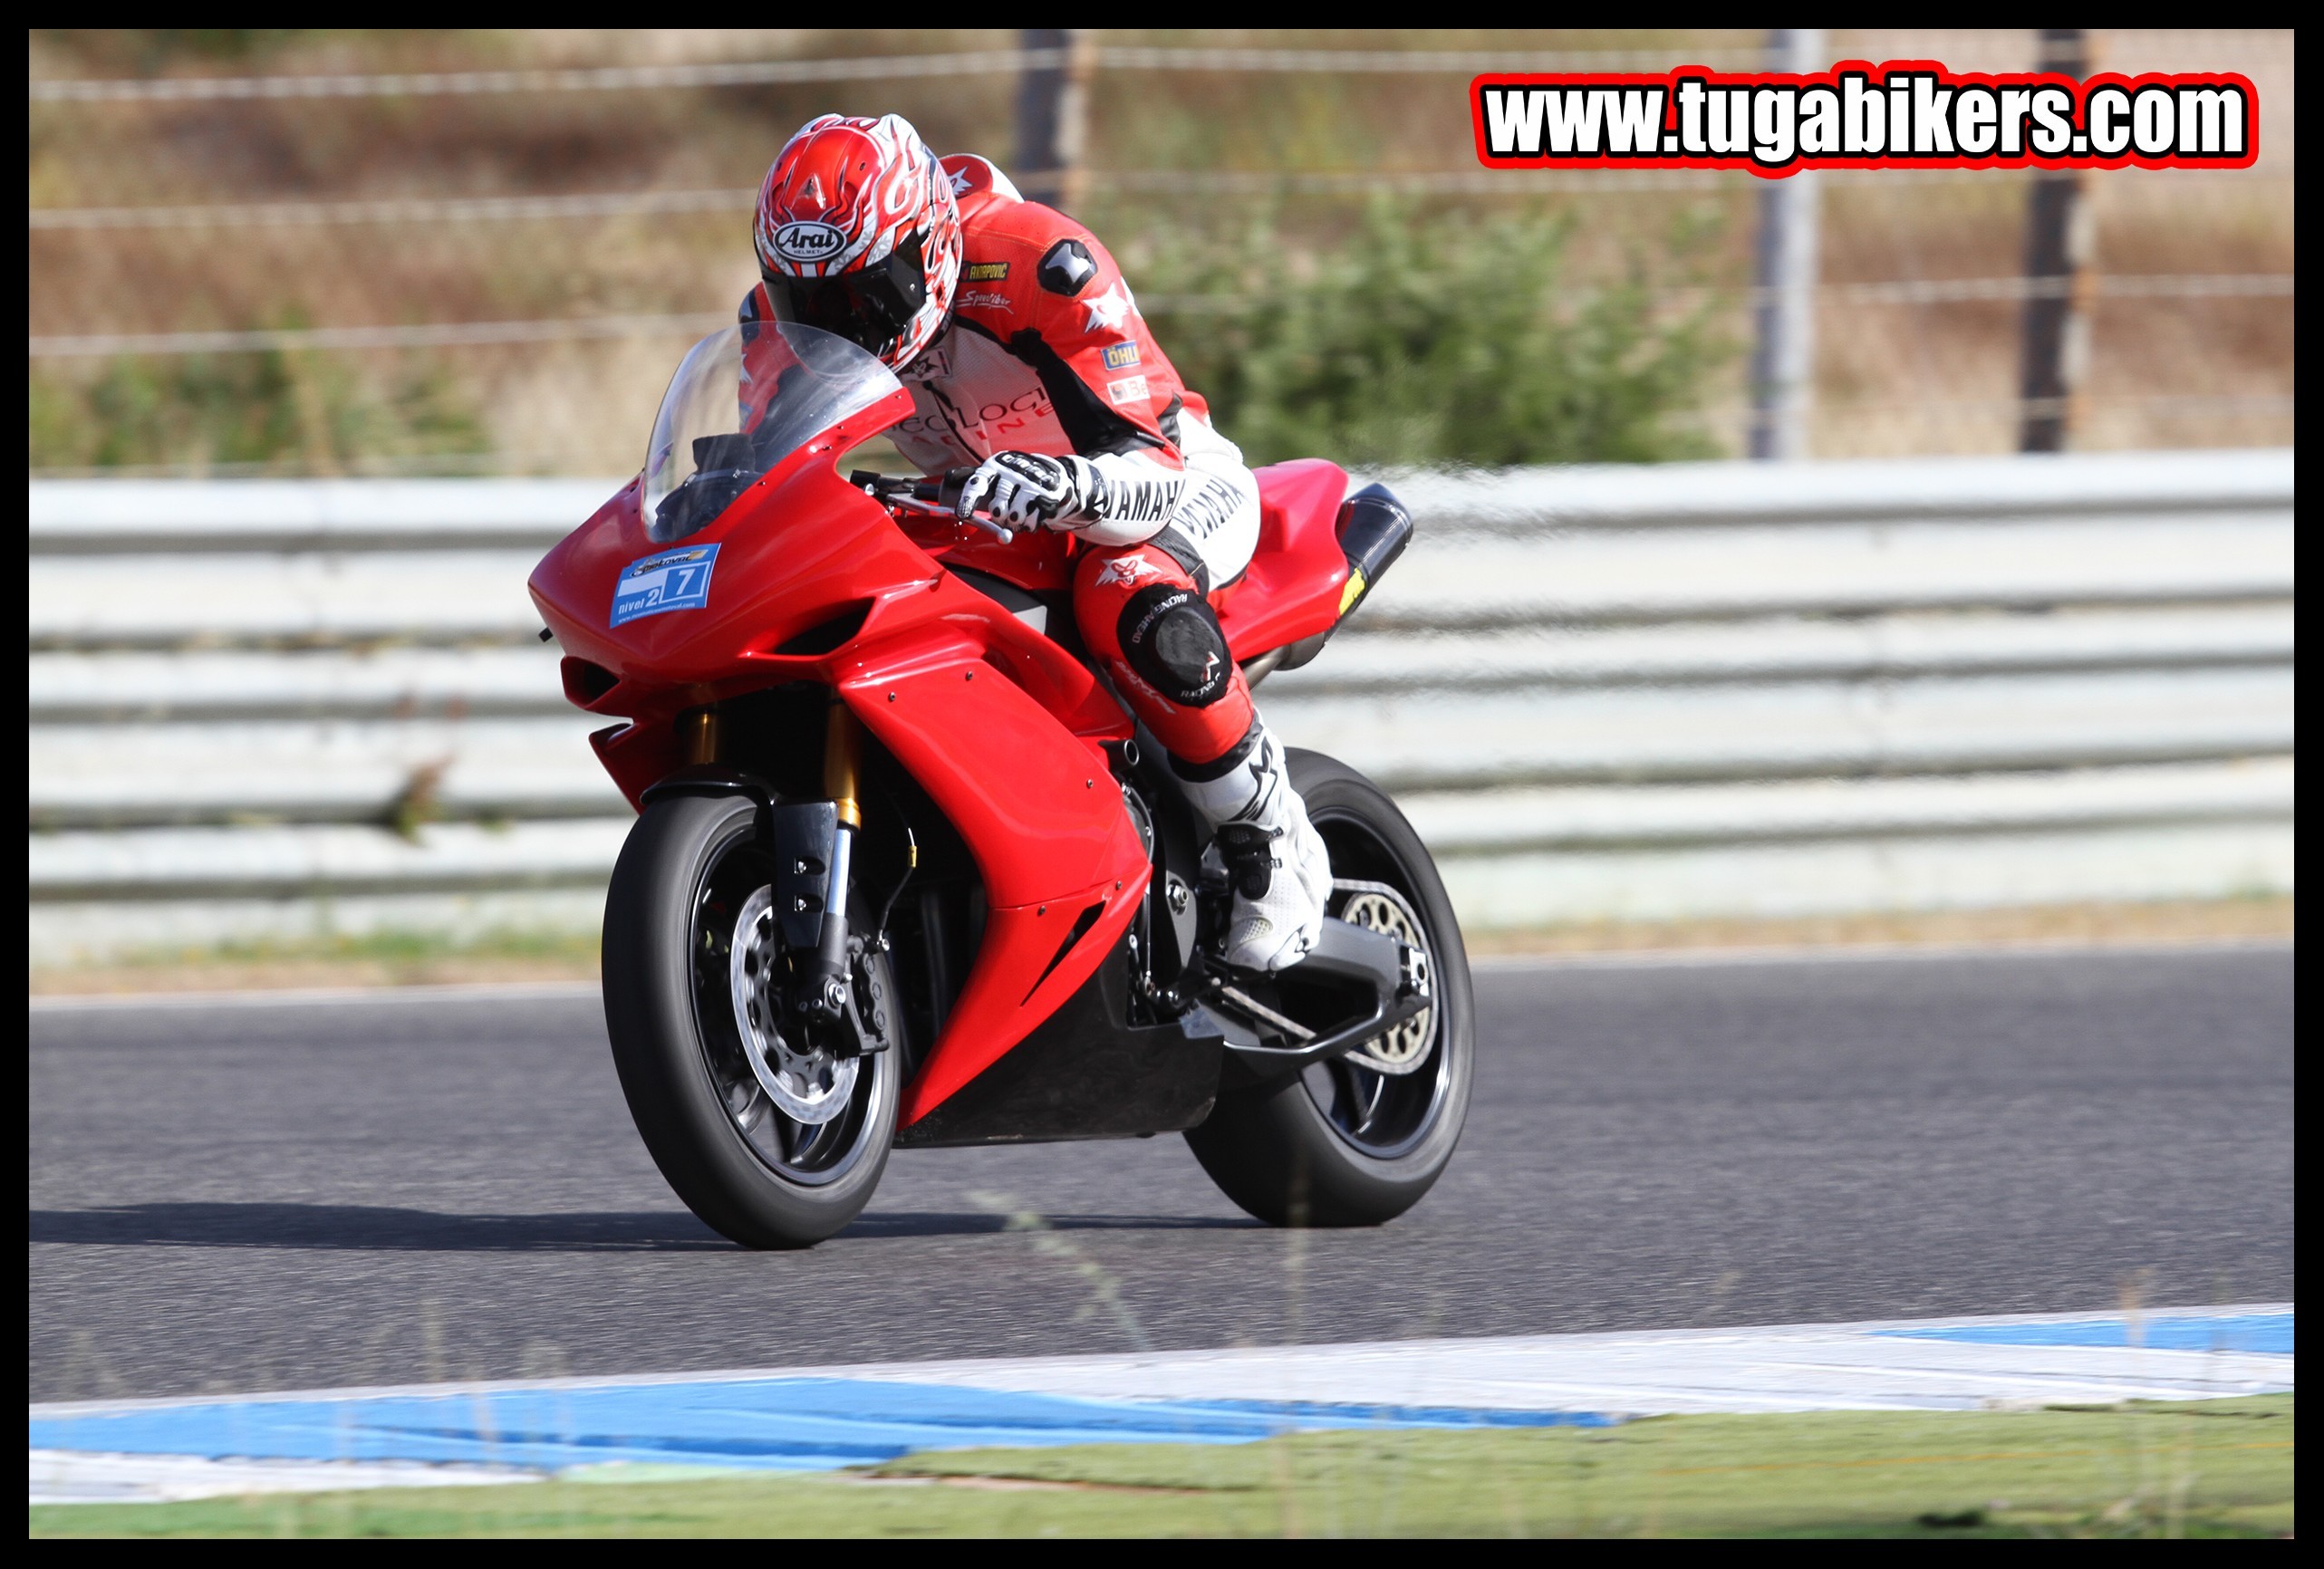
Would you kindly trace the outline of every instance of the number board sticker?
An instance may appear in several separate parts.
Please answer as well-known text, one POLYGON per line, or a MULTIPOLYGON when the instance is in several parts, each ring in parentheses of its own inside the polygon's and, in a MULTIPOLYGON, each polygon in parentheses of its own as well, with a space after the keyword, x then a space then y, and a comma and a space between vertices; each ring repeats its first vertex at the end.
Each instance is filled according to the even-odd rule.
POLYGON ((714 544, 664 552, 632 562, 624 569, 617 583, 609 626, 617 627, 638 618, 676 611, 706 608, 711 577, 719 545, 714 544))

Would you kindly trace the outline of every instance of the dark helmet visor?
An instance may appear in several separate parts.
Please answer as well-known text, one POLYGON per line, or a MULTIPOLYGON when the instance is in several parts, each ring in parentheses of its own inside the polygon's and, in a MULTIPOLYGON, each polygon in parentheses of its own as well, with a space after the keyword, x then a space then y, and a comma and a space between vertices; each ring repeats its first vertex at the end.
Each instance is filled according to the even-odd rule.
POLYGON ((878 355, 893 348, 928 298, 922 255, 923 234, 913 234, 880 263, 831 277, 797 279, 762 265, 762 277, 776 320, 801 323, 839 335, 878 355))

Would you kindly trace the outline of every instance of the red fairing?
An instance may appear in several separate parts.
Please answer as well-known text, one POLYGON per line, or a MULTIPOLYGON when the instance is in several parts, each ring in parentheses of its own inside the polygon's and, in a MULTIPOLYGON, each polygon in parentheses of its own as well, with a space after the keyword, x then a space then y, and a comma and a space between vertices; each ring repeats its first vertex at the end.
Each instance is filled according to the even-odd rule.
POLYGON ((1338 543, 1335 523, 1349 483, 1345 472, 1327 460, 1302 459, 1255 469, 1261 499, 1261 525, 1257 552, 1244 577, 1223 592, 1213 591, 1212 601, 1236 660, 1247 661, 1269 650, 1330 629, 1337 620, 1350 568, 1338 543))
POLYGON ((674 728, 666 724, 622 724, 593 733, 590 739, 593 750, 633 810, 642 811, 644 791, 681 765, 685 760, 674 728))
POLYGON ((931 541, 931 549, 940 552, 946 565, 986 572, 1033 592, 1069 590, 1073 575, 1073 558, 1077 541, 1068 534, 1051 532, 1020 534, 1006 545, 983 534, 959 543, 946 543, 956 532, 940 524, 930 525, 914 520, 906 528, 915 538, 931 541))
POLYGON ((911 633, 882 640, 839 672, 838 690, 852 710, 926 790, 960 833, 977 860, 990 906, 1028 904, 1063 898, 1144 868, 1143 849, 1123 807, 1105 755, 1096 741, 1076 736, 986 659, 989 640, 974 637, 974 629, 924 623, 911 633))
POLYGON ((979 640, 934 626, 880 644, 841 677, 838 688, 851 709, 926 790, 967 842, 984 879, 988 904, 984 947, 933 1050, 906 1092, 902 1115, 906 1125, 932 1109, 1020 1040, 1082 983, 1118 940, 1146 886, 1151 868, 1100 746, 1061 727, 1054 714, 994 669, 995 639, 979 640), (1066 939, 1093 906, 1100 911, 1068 949, 1066 939))
MULTIPOLYGON (((720 545, 709 602, 701 609, 609 625, 616 580, 629 563, 666 548, 646 536, 637 484, 629 485, 543 562, 531 581, 532 597, 567 654, 569 695, 588 698, 574 671, 593 665, 617 679, 583 706, 637 720, 592 736, 601 759, 632 804, 684 761, 670 720, 680 709, 796 679, 833 685, 875 737, 920 781, 965 840, 987 886, 987 938, 943 1033, 906 1093, 906 1120, 922 1115, 1017 1043, 1080 986, 1120 939, 1151 874, 1143 846, 1125 811, 1101 742, 1131 735, 1131 720, 1083 664, 989 599, 947 573, 878 505, 837 476, 831 458, 909 409, 901 392, 785 461, 684 545, 720 545), (857 637, 824 655, 786 656, 775 651, 786 640, 859 604, 869 607, 857 637), (1065 952, 1060 946, 1094 905, 1099 912, 1065 952)), ((1068 571, 1062 538, 1029 538, 1011 560, 1037 583, 1068 571)), ((940 524, 914 531, 940 552, 968 542, 940 524)), ((971 550, 988 561, 1005 547, 971 550)))
MULTIPOLYGON (((648 537, 638 483, 625 487, 542 562, 529 584, 535 602, 564 651, 567 695, 588 710, 632 719, 591 737, 601 760, 631 803, 686 761, 672 721, 683 710, 796 681, 828 686, 943 812, 976 860, 988 900, 984 940, 940 1036, 903 1092, 902 1121, 916 1122, 1009 1051, 1088 980, 1121 941, 1152 877, 1148 852, 1124 806, 1103 744, 1130 737, 1134 726, 1117 700, 1079 659, 944 567, 974 565, 1037 590, 1065 589, 1075 563, 1066 537, 1040 533, 1001 546, 986 534, 940 520, 902 519, 836 474, 834 459, 911 412, 911 396, 901 388, 784 457, 706 526, 674 545, 648 537), (611 624, 616 584, 626 568, 659 552, 718 545, 705 603, 611 624), (860 614, 860 627, 821 653, 782 653, 790 640, 860 614)), ((1220 611, 1239 658, 1332 625, 1347 571, 1332 530, 1345 476, 1329 463, 1300 463, 1259 471, 1266 509, 1258 559, 1220 611)))
POLYGON ((616 581, 632 562, 670 547, 647 536, 636 483, 626 487, 543 560, 528 584, 533 599, 567 655, 591 661, 622 678, 622 684, 588 706, 592 711, 638 716, 673 711, 773 684, 750 667, 786 641, 857 603, 931 582, 937 564, 893 526, 884 508, 839 477, 833 459, 910 412, 909 396, 900 390, 794 452, 745 491, 714 524, 682 541, 683 545, 720 545, 709 605, 699 611, 651 616, 610 626, 616 581))

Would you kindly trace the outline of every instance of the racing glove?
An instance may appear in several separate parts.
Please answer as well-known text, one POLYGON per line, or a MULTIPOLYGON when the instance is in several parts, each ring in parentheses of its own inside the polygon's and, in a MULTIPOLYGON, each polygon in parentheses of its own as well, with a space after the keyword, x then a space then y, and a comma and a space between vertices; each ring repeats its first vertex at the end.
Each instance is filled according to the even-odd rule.
POLYGON ((963 483, 956 505, 956 515, 964 521, 981 509, 997 521, 1014 528, 1068 528, 1099 515, 1105 492, 1104 482, 1093 464, 1079 456, 1054 457, 1019 451, 1006 451, 995 455, 973 470, 963 483))

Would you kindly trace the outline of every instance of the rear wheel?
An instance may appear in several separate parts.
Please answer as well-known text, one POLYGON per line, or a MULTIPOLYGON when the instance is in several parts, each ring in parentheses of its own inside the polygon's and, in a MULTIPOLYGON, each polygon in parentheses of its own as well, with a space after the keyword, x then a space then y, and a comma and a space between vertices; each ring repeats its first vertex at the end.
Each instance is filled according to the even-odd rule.
POLYGON ((1200 1162, 1227 1195, 1253 1216, 1278 1226, 1375 1226, 1404 1212, 1428 1192, 1451 1158, 1465 1117, 1473 1071, 1473 1013, 1468 968, 1456 920, 1429 852, 1388 795, 1355 769, 1318 753, 1288 750, 1289 776, 1329 849, 1336 889, 1330 913, 1392 934, 1422 950, 1432 984, 1429 1012, 1353 1054, 1280 1082, 1223 1093, 1209 1120, 1185 1135, 1200 1162))
POLYGON ((636 1124, 661 1171, 694 1214, 728 1237, 749 1247, 805 1247, 850 1225, 873 1193, 892 1142, 898 1103, 902 1018, 885 955, 870 954, 859 967, 855 989, 863 1016, 883 1015, 889 1050, 849 1058, 814 1047, 796 1023, 780 1027, 769 983, 787 961, 772 910, 773 863, 755 838, 756 804, 744 796, 676 796, 650 804, 628 838, 609 887, 603 960, 607 1023, 617 1069, 636 1124))

